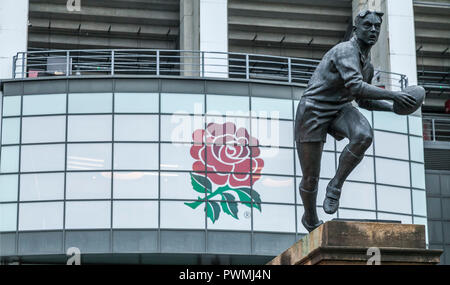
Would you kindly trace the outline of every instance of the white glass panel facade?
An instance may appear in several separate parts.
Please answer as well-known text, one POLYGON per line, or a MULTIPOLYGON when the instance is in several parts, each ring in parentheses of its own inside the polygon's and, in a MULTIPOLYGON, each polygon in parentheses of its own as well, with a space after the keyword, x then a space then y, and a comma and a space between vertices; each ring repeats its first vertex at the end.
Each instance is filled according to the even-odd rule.
POLYGON ((86 116, 68 116, 68 141, 78 142, 89 141, 111 141, 112 135, 112 115, 90 115, 86 116))
POLYGON ((32 172, 55 171, 64 171, 65 155, 65 144, 52 144, 50 145, 32 145, 22 146, 21 151, 21 172, 32 172))
POLYGON ((158 198, 158 172, 124 172, 115 172, 113 176, 113 182, 114 188, 113 195, 114 199, 153 199, 158 198))
POLYGON ((281 99, 264 98, 252 97, 251 102, 252 117, 257 117, 277 119, 286 119, 291 120, 293 119, 292 102, 291 100, 281 99))
POLYGON ((23 115, 33 115, 56 114, 62 114, 66 113, 66 94, 53 94, 51 95, 31 95, 23 96, 23 115))
POLYGON ((411 209, 411 190, 406 188, 392 187, 377 185, 377 201, 378 209, 381 211, 391 212, 396 213, 411 214, 412 210, 411 209))
POLYGON ((246 204, 240 203, 234 203, 237 207, 237 219, 230 215, 225 213, 221 210, 219 217, 214 223, 208 217, 207 221, 207 225, 208 229, 217 230, 226 230, 247 231, 251 231, 251 215, 250 208, 246 204))
POLYGON ((407 162, 391 160, 387 159, 377 158, 376 161, 376 171, 377 183, 379 183, 409 187, 410 185, 410 178, 409 163, 407 162))
POLYGON ((20 200, 23 201, 54 200, 60 200, 64 199, 64 173, 42 173, 40 174, 22 174, 20 177, 20 200))
POLYGON ((75 114, 84 113, 112 113, 112 93, 75 93, 73 94, 69 94, 69 113, 75 114))
POLYGON ((192 166, 194 161, 190 154, 190 150, 192 146, 191 144, 161 144, 161 164, 160 166, 161 170, 185 170, 189 171, 192 170, 192 166))
POLYGON ((159 110, 159 93, 115 93, 115 97, 114 106, 115 112, 120 113, 157 113, 159 110))
POLYGON ((19 230, 23 231, 32 230, 54 230, 63 228, 63 202, 41 202, 37 203, 24 203, 20 204, 19 217, 19 230))
POLYGON ((158 170, 158 144, 138 143, 140 144, 124 143, 116 143, 114 146, 114 169, 123 170, 158 170))
POLYGON ((113 207, 113 228, 158 228, 158 201, 115 201, 113 207))
POLYGON ((45 117, 26 117, 22 119, 22 143, 35 143, 58 142, 65 142, 66 130, 66 116, 47 116, 45 117))
POLYGON ((111 196, 111 172, 81 172, 77 173, 66 173, 66 199, 109 199, 111 196))
POLYGON ((186 172, 161 172, 161 178, 160 182, 161 192, 161 198, 164 199, 197 199, 197 197, 202 197, 203 199, 206 195, 195 191, 191 183, 191 177, 190 173, 186 172))
POLYGON ((1 140, 2 144, 18 144, 20 141, 20 118, 10 118, 8 119, 3 119, 3 121, 1 127, 1 140))
POLYGON ((66 225, 65 223, 67 229, 102 229, 111 227, 111 201, 75 201, 73 202, 66 202, 66 225))
POLYGON ((0 166, 0 171, 1 173, 5 173, 18 172, 19 168, 19 147, 17 146, 13 146, 7 147, 3 146, 1 149, 1 154, 0 159, 1 157, 0 166))
POLYGON ((261 201, 266 202, 281 203, 294 204, 295 200, 295 186, 293 177, 284 177, 276 176, 263 175, 260 179, 255 182, 253 186, 254 191, 260 194, 261 201))
POLYGON ((275 174, 294 175, 293 170, 294 156, 293 149, 270 148, 264 147, 260 147, 260 155, 257 157, 263 159, 264 163, 261 173, 264 174, 275 174))
POLYGON ((375 152, 377 156, 381 156, 390 158, 394 158, 407 160, 409 159, 408 136, 404 135, 384 132, 379 131, 375 131, 375 141, 374 139, 375 147, 375 152))
POLYGON ((373 111, 374 117, 374 127, 375 129, 391 131, 405 133, 407 133, 408 129, 407 128, 407 117, 402 115, 398 115, 394 113, 390 112, 373 111))
POLYGON ((158 141, 159 135, 159 127, 158 116, 154 115, 116 115, 114 118, 114 141, 158 141))
POLYGON ((10 203, 6 204, 0 204, 0 232, 2 232, 15 231, 17 226, 17 204, 15 203, 10 203))
POLYGON ((192 114, 200 114, 204 113, 205 106, 204 105, 204 95, 196 94, 187 94, 165 93, 161 93, 161 113, 169 113, 192 114))
POLYGON ((104 170, 111 169, 111 144, 68 144, 67 151, 67 170, 104 170))
MULTIPOLYGON (((193 142, 194 140, 193 135, 195 130, 200 129, 204 129, 204 116, 172 115, 161 115, 161 141, 172 142, 193 142)), ((194 139, 197 141, 200 140, 204 141, 204 138, 200 137, 194 139)))
POLYGON ((249 116, 249 97, 239 96, 214 95, 213 95, 207 95, 207 114, 221 115, 232 116, 249 116))
POLYGON ((416 188, 425 189, 425 173, 424 164, 415 163, 411 163, 411 186, 416 188))
POLYGON ((19 116, 21 113, 21 96, 4 96, 3 99, 3 117, 10 116, 19 116))
POLYGON ((161 211, 160 209, 161 228, 184 229, 204 229, 206 224, 205 216, 204 205, 201 205, 195 209, 190 208, 184 204, 186 202, 161 201, 160 203, 161 211))
POLYGON ((422 137, 415 137, 411 136, 409 137, 410 141, 410 153, 411 157, 409 158, 413 161, 422 162, 424 162, 424 148, 423 141, 422 137))
POLYGON ((412 190, 413 202, 413 214, 415 215, 426 216, 427 214, 426 196, 426 192, 425 191, 417 190, 412 190))
POLYGON ((408 116, 409 124, 409 130, 410 134, 420 136, 424 135, 423 134, 423 127, 422 118, 420 117, 412 116, 408 116))
POLYGON ((295 206, 274 205, 268 204, 261 204, 261 213, 258 209, 253 209, 253 227, 254 231, 263 231, 286 232, 295 232, 295 206))
POLYGON ((0 178, 0 202, 6 202, 17 201, 18 197, 18 175, 1 175, 0 178))
POLYGON ((348 181, 344 184, 340 200, 340 207, 347 208, 353 208, 367 210, 375 210, 375 188, 374 184, 349 182, 348 181))
POLYGON ((294 140, 293 135, 293 122, 291 121, 270 120, 260 119, 252 119, 252 125, 251 135, 259 140, 259 145, 272 146, 293 147, 294 140))

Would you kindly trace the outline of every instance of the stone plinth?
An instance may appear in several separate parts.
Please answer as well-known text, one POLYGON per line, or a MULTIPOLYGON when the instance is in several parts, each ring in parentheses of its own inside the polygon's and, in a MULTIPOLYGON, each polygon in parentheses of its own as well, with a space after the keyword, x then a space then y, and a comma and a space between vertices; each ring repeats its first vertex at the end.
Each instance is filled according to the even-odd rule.
POLYGON ((425 235, 425 225, 402 224, 375 222, 335 221, 329 221, 317 228, 267 264, 270 265, 360 265, 370 264, 377 264, 377 259, 381 265, 417 265, 436 264, 440 262, 441 250, 426 250, 425 235))

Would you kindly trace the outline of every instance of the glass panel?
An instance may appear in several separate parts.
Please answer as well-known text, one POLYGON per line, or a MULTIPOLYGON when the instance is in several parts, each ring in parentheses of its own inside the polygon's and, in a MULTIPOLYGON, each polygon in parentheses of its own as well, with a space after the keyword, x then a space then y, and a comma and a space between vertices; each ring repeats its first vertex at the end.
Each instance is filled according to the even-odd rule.
MULTIPOLYGON (((198 129, 204 129, 204 117, 200 116, 193 116, 171 115, 161 115, 161 141, 178 142, 192 142, 194 137, 194 131, 198 129)), ((204 141, 200 132, 199 135, 195 139, 199 141, 204 141)))
POLYGON ((375 111, 373 112, 374 116, 374 128, 382 130, 393 131, 398 132, 407 133, 407 120, 406 116, 400 115, 390 112, 375 111))
POLYGON ((21 171, 24 172, 51 171, 60 171, 64 170, 65 156, 65 145, 61 144, 57 144, 53 145, 44 145, 22 146, 21 165, 21 171))
POLYGON ((69 113, 112 113, 112 93, 75 93, 73 94, 69 94, 69 113))
POLYGON ((113 207, 113 228, 158 228, 158 201, 115 201, 113 207))
POLYGON ((411 171, 412 187, 423 189, 425 189, 425 172, 424 165, 422 164, 415 163, 411 163, 411 171))
POLYGON ((292 105, 292 100, 283 99, 261 98, 255 97, 251 97, 252 103, 251 104, 252 114, 253 117, 257 117, 277 119, 286 119, 293 120, 292 105))
POLYGON ((204 95, 196 94, 187 94, 165 93, 161 93, 161 113, 170 113, 193 114, 204 114, 204 95))
POLYGON ((159 110, 159 93, 115 93, 115 100, 114 104, 115 108, 115 112, 120 113, 157 113, 159 110))
POLYGON ((22 119, 22 143, 34 143, 57 142, 64 142, 65 140, 66 116, 50 116, 48 117, 26 117, 22 119))
POLYGON ((424 150, 423 139, 420 137, 414 137, 410 136, 409 138, 410 140, 410 144, 411 160, 420 162, 424 162, 424 150))
POLYGON ((367 119, 371 127, 373 127, 372 118, 372 111, 367 110, 362 108, 357 107, 358 111, 367 119))
POLYGON ((0 232, 9 231, 14 231, 16 230, 17 218, 17 205, 16 203, 12 203, 10 204, 0 204, 0 232))
POLYGON ((11 118, 9 119, 3 119, 2 125, 1 126, 2 144, 18 144, 20 141, 20 119, 18 118, 11 118))
POLYGON ((210 114, 220 115, 235 116, 249 116, 249 97, 239 96, 212 95, 207 95, 207 113, 210 114))
POLYGON ((3 116, 20 116, 21 112, 21 96, 4 96, 3 99, 3 116))
POLYGON ((67 181, 66 199, 109 199, 111 196, 111 172, 83 172, 81 173, 67 173, 66 177, 67 181))
POLYGON ((324 152, 322 153, 321 166, 320 177, 327 178, 333 178, 335 174, 336 170, 335 163, 335 153, 328 152, 324 152))
POLYGON ((189 144, 161 144, 161 169, 164 170, 188 170, 188 171, 192 170, 194 160, 191 153, 191 148, 196 146, 189 144))
POLYGON ((161 199, 181 199, 185 200, 190 199, 194 200, 198 197, 204 198, 205 194, 197 192, 193 187, 191 183, 191 174, 187 172, 161 172, 161 199))
POLYGON ((67 155, 67 170, 102 170, 111 169, 111 144, 68 144, 67 155))
MULTIPOLYGON (((192 229, 205 229, 205 208, 203 204, 195 209, 188 206, 183 202, 162 201, 160 202, 161 212, 160 216, 161 224, 161 228, 169 228, 192 229)), ((191 203, 190 201, 185 203, 191 203)))
POLYGON ((60 200, 64 199, 64 173, 46 173, 44 174, 31 174, 21 175, 20 180, 21 189, 20 190, 20 201, 45 200, 60 200))
MULTIPOLYGON (((142 199, 146 198, 147 199, 158 198, 158 172, 114 172, 114 180, 113 184, 114 190, 113 194, 115 199, 142 199)), ((178 188, 180 185, 177 185, 178 188)))
POLYGON ((31 115, 52 114, 62 114, 66 113, 66 94, 53 94, 51 95, 31 95, 23 96, 23 115, 31 115))
POLYGON ((416 190, 412 190, 413 200, 413 211, 414 215, 418 215, 425 216, 427 215, 426 207, 426 192, 424 191, 416 190))
POLYGON ((114 131, 115 141, 158 141, 159 135, 159 127, 158 116, 152 115, 116 115, 114 119, 114 131))
POLYGON ((18 191, 18 175, 1 175, 0 178, 0 202, 2 202, 17 201, 18 191))
POLYGON ((424 225, 425 227, 425 232, 426 244, 429 244, 428 224, 428 222, 427 218, 419 217, 415 217, 415 215, 413 220, 414 224, 424 225))
POLYGON ((423 128, 422 122, 422 118, 420 117, 412 116, 408 116, 409 124, 409 133, 413 135, 421 136, 421 137, 423 136, 423 132, 422 128, 423 128))
POLYGON ((95 229, 110 228, 111 222, 111 202, 107 201, 95 201, 83 202, 78 201, 76 202, 66 202, 66 229, 95 229))
POLYGON ((339 209, 338 212, 339 218, 344 219, 371 219, 375 220, 376 218, 376 214, 375 212, 367 211, 351 210, 343 209, 339 209))
POLYGON ((342 194, 340 200, 340 207, 346 208, 350 208, 371 210, 375 210, 375 188, 373 184, 361 183, 349 182, 345 182, 342 190, 342 194))
POLYGON ((378 219, 381 220, 400 221, 401 221, 402 224, 412 224, 412 218, 411 216, 403 215, 399 215, 384 213, 378 213, 378 219))
POLYGON ((250 135, 250 119, 246 118, 226 117, 219 117, 207 116, 207 131, 208 143, 223 144, 248 144, 257 145, 257 142, 249 142, 247 137, 244 141, 236 142, 240 138, 245 137, 245 131, 250 135), (233 134, 233 139, 228 142, 221 137, 222 134, 233 134), (211 134, 215 132, 215 136, 211 134))
MULTIPOLYGON (((361 162, 351 173, 347 179, 348 180, 358 181, 369 182, 374 182, 374 164, 373 157, 371 157, 365 156, 363 160, 361 162)), ((338 156, 338 160, 339 162, 339 158, 338 156)))
POLYGON ((260 145, 272 146, 276 146, 293 147, 294 140, 293 135, 294 126, 292 121, 267 120, 265 119, 252 119, 252 136, 258 139, 260 145))
MULTIPOLYGON (((285 203, 294 204, 295 200, 295 192, 294 177, 281 177, 264 175, 254 183, 253 188, 260 196, 262 203, 268 202, 281 203, 285 203)), ((239 200, 238 196, 236 200, 239 200)))
POLYGON ((14 172, 18 172, 19 168, 19 147, 17 146, 12 146, 10 147, 2 147, 1 149, 1 153, 0 172, 3 173, 14 172))
POLYGON ((44 230, 63 229, 63 202, 42 202, 40 203, 24 203, 20 204, 19 219, 19 230, 44 230))
POLYGON ((391 158, 395 158, 409 160, 408 140, 408 136, 384 132, 376 131, 374 132, 375 136, 375 154, 378 156, 382 156, 391 158))
MULTIPOLYGON (((247 204, 239 203, 229 203, 231 208, 237 207, 236 218, 235 219, 232 215, 225 213, 222 209, 217 220, 213 223, 209 217, 207 220, 207 225, 208 229, 221 230, 228 230, 251 231, 251 211, 247 204)), ((211 208, 208 208, 208 214, 211 210, 212 212, 211 208)))
POLYGON ((112 116, 94 116, 68 116, 68 141, 111 141, 112 135, 112 116))
POLYGON ((385 184, 396 185, 410 187, 410 182, 409 163, 407 162, 398 161, 386 159, 376 158, 376 170, 377 182, 385 184))
POLYGON ((289 149, 269 148, 260 147, 260 155, 257 157, 263 160, 264 164, 262 167, 262 172, 260 173, 267 174, 276 174, 293 175, 294 169, 293 170, 294 164, 293 149, 289 149))
MULTIPOLYGON (((330 180, 328 179, 320 179, 318 185, 318 193, 317 197, 318 197, 316 202, 318 207, 323 205, 323 201, 325 197, 326 193, 326 189, 328 184, 330 180)), ((303 204, 302 200, 299 194, 299 189, 301 182, 301 178, 297 178, 296 180, 297 184, 296 190, 297 202, 299 204, 303 204)))
POLYGON ((383 211, 398 213, 411 214, 411 194, 410 189, 400 188, 394 187, 390 187, 378 185, 377 188, 377 196, 378 210, 383 211))
POLYGON ((143 144, 119 143, 114 145, 114 169, 124 169, 143 170, 154 170, 158 169, 158 144, 143 144))
MULTIPOLYGON (((253 208, 253 229, 256 231, 265 231, 288 232, 295 232, 296 223, 295 222, 295 206, 283 206, 279 205, 261 204, 261 211, 253 208)), ((248 208, 247 212, 250 212, 250 208, 248 208)))

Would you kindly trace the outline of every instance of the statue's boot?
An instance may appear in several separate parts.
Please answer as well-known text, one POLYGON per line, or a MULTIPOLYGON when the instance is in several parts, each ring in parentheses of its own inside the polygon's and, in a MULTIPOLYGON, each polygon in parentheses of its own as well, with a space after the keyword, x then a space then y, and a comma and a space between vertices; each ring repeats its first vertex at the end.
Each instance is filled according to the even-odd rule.
POLYGON ((332 186, 328 185, 327 187, 325 200, 324 200, 323 204, 323 208, 326 214, 334 214, 338 209, 339 205, 339 201, 341 193, 341 189, 336 188, 332 186))
POLYGON ((302 219, 302 223, 305 228, 310 232, 314 230, 316 228, 323 224, 323 221, 318 219, 316 208, 316 201, 318 189, 317 188, 313 191, 308 191, 300 187, 299 189, 300 195, 302 199, 304 208, 304 213, 302 219))

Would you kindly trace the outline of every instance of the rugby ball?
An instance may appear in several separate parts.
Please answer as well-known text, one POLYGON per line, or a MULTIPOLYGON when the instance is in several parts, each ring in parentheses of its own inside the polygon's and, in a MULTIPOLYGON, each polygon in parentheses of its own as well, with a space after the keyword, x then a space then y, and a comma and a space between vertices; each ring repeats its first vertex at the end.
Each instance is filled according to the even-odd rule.
POLYGON ((394 100, 393 108, 395 113, 401 115, 409 115, 413 113, 418 109, 420 108, 423 103, 425 96, 425 89, 421 86, 409 86, 404 89, 403 88, 403 92, 407 93, 413 96, 416 100, 416 104, 413 106, 408 108, 400 105, 401 104, 397 104, 394 100))

